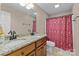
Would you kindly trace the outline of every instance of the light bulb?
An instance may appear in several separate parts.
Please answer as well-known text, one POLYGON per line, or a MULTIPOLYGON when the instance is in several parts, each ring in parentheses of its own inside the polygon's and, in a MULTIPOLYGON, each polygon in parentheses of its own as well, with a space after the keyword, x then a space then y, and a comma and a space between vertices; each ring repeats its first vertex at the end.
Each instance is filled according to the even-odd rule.
POLYGON ((35 6, 31 3, 28 3, 26 6, 27 9, 31 9, 35 6))
POLYGON ((30 6, 32 8, 35 6, 31 3, 27 6, 30 6))
POLYGON ((61 5, 57 4, 53 7, 57 8, 61 5))
POLYGON ((34 14, 35 15, 37 15, 36 11, 34 14))
POLYGON ((27 9, 31 9, 31 7, 30 6, 26 6, 27 9))
POLYGON ((25 6, 27 4, 23 3, 20 3, 21 6, 25 6))

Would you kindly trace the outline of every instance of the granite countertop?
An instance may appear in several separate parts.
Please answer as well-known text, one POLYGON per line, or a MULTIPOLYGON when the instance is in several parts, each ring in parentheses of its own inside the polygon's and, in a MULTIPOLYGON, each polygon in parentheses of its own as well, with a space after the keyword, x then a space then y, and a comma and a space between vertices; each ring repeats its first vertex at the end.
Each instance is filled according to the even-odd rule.
POLYGON ((0 55, 5 55, 20 48, 31 43, 36 41, 42 38, 43 37, 47 36, 45 35, 35 35, 31 36, 26 36, 22 37, 12 40, 11 40, 4 44, 0 45, 0 55))

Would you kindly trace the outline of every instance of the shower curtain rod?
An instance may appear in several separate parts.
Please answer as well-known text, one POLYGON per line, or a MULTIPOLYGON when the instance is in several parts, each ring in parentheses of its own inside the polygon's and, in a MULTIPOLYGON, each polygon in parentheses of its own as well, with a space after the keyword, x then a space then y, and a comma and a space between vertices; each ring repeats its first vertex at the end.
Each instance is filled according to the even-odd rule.
POLYGON ((76 16, 73 21, 77 21, 76 20, 79 16, 76 16))
POLYGON ((60 17, 72 15, 74 14, 67 14, 65 15, 53 17, 48 18, 48 19, 53 18, 60 17))

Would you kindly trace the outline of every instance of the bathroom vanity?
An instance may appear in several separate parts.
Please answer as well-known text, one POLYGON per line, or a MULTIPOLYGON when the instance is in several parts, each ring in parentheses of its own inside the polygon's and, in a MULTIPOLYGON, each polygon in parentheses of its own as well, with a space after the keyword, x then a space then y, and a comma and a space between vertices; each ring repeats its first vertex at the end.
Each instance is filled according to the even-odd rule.
MULTIPOLYGON (((27 41, 27 39, 23 41, 22 45, 20 47, 19 43, 18 43, 16 48, 12 50, 8 50, 7 52, 3 53, 3 55, 8 56, 46 56, 46 43, 47 39, 46 41, 46 36, 40 36, 38 37, 32 37, 29 41, 29 38, 27 41), (18 48, 18 46, 19 46, 19 47, 18 48)), ((18 42, 19 41, 21 40, 14 40, 18 42)), ((16 42, 15 41, 15 43, 16 43, 16 42)), ((10 44, 9 43, 9 45, 10 45, 10 44)), ((7 46, 8 46, 8 45, 7 44, 7 46)), ((15 47, 15 46, 14 45, 14 47, 15 47)), ((10 48, 11 48, 11 47, 10 46, 10 48)))

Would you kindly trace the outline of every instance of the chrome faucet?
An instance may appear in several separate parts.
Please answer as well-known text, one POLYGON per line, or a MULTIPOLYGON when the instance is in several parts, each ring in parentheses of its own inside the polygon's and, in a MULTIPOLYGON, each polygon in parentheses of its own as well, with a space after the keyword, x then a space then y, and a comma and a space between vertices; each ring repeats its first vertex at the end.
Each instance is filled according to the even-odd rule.
POLYGON ((10 31, 8 34, 10 34, 10 40, 16 39, 16 34, 15 36, 16 32, 11 30, 10 31))

